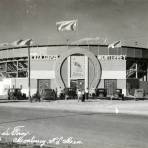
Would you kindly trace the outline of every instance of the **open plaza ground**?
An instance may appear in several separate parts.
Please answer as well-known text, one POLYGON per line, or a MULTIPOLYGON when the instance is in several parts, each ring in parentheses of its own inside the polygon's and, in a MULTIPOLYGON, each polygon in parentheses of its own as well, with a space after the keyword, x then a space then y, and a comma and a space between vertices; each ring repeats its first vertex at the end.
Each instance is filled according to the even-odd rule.
MULTIPOLYGON (((144 148, 148 148, 147 140, 148 132, 147 128, 148 118, 148 100, 142 100, 138 101, 130 100, 125 101, 113 100, 87 100, 84 102, 78 102, 78 100, 57 100, 59 101, 43 102, 36 102, 30 103, 29 101, 13 102, 6 102, 0 103, 0 132, 1 138, 5 138, 7 141, 14 140, 15 135, 13 130, 17 127, 21 126, 20 133, 25 131, 30 133, 22 140, 30 139, 34 136, 35 139, 49 141, 51 142, 50 146, 54 147, 71 148, 91 148, 89 147, 98 148, 98 147, 105 148, 144 148), (71 137, 76 141, 83 142, 80 144, 69 144, 63 145, 62 143, 64 139, 67 139, 71 137), (9 136, 3 134, 4 132, 9 133, 9 136), (61 143, 57 144, 59 140, 61 143)), ((40 143, 37 144, 40 145, 40 143)))
POLYGON ((11 100, 10 101, 6 100, 1 100, 0 107, 17 108, 29 108, 33 109, 35 108, 39 109, 52 110, 56 110, 73 111, 84 112, 103 113, 110 113, 121 114, 119 113, 126 114, 131 114, 144 115, 148 115, 148 100, 141 100, 137 101, 133 100, 128 100, 124 101, 118 100, 102 100, 98 99, 92 100, 93 99, 89 99, 84 102, 83 102, 76 100, 61 100, 41 102, 36 102, 30 103, 29 101, 25 101, 11 100))

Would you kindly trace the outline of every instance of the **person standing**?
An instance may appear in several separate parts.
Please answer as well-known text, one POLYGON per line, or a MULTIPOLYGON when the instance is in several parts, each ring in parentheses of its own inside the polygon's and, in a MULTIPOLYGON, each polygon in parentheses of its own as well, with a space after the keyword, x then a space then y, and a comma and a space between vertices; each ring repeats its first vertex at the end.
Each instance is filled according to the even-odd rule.
POLYGON ((55 90, 55 98, 57 99, 58 98, 57 95, 57 87, 55 90))
POLYGON ((85 93, 85 99, 88 99, 88 93, 89 95, 88 88, 86 88, 85 93))
POLYGON ((81 101, 84 102, 85 102, 85 90, 82 90, 81 95, 82 93, 82 97, 81 101))
POLYGON ((79 102, 82 94, 81 93, 80 89, 77 89, 77 93, 78 101, 79 102))

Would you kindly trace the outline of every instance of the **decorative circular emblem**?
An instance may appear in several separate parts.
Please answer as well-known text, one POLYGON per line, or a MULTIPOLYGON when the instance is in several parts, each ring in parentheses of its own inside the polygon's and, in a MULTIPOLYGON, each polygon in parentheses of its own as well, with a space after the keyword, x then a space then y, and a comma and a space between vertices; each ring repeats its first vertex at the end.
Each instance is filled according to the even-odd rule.
POLYGON ((81 49, 83 48, 75 47, 77 48, 73 48, 68 50, 60 55, 60 58, 57 60, 55 68, 55 75, 58 86, 62 89, 64 89, 66 87, 62 77, 61 74, 61 67, 63 64, 63 63, 67 57, 68 57, 75 54, 81 54, 88 57, 90 61, 91 61, 94 67, 94 76, 92 81, 90 85, 89 84, 89 89, 96 88, 100 82, 101 77, 102 73, 101 65, 99 61, 95 55, 93 53, 86 49, 81 49))

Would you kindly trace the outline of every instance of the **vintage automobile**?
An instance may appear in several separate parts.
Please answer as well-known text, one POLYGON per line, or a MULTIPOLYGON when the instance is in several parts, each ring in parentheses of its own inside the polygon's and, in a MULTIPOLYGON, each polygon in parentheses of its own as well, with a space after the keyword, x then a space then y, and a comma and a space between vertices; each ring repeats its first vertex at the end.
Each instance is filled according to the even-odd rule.
POLYGON ((42 93, 41 94, 41 99, 44 100, 56 100, 56 91, 55 93, 54 89, 44 89, 42 93))
POLYGON ((76 89, 74 88, 66 88, 65 87, 64 92, 65 99, 76 99, 77 97, 76 89))
POLYGON ((65 99, 65 95, 64 91, 62 91, 57 98, 60 100, 64 100, 65 99))
POLYGON ((122 94, 122 89, 116 89, 112 97, 111 98, 111 99, 124 100, 124 94, 122 94))
POLYGON ((8 89, 8 100, 26 100, 27 99, 26 94, 22 93, 20 88, 12 88, 8 89))
POLYGON ((41 96, 39 92, 38 91, 34 94, 33 94, 30 100, 32 102, 33 101, 38 102, 36 101, 40 102, 41 100, 41 96))
POLYGON ((95 94, 97 98, 106 98, 107 94, 107 90, 103 88, 99 88, 98 90, 97 88, 95 94))
POLYGON ((134 98, 136 101, 139 100, 144 100, 144 90, 142 89, 135 89, 134 98))

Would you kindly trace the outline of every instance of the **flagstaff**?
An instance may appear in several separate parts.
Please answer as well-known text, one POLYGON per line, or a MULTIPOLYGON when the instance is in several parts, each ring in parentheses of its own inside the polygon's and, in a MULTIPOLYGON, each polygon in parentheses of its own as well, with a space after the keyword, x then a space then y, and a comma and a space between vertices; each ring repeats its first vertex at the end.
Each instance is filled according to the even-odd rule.
POLYGON ((32 102, 31 99, 30 86, 30 46, 28 44, 28 98, 30 102, 32 102))

